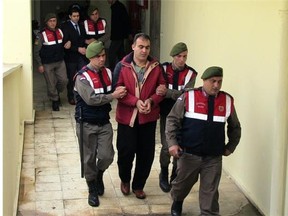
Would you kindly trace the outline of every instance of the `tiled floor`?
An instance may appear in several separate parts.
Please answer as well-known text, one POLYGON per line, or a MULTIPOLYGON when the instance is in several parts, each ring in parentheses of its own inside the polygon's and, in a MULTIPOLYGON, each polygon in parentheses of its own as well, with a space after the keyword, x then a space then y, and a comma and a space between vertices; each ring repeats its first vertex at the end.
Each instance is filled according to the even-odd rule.
MULTIPOLYGON (((80 172, 79 153, 77 141, 75 134, 74 107, 68 104, 65 95, 61 95, 63 105, 58 113, 51 111, 51 105, 46 95, 46 87, 44 79, 40 74, 34 73, 34 105, 36 112, 35 125, 25 125, 25 138, 18 209, 18 216, 25 215, 29 216, 33 215, 50 216, 58 215, 65 216, 92 215, 96 216, 105 215, 109 216, 116 215, 155 215, 159 216, 170 215, 171 198, 169 193, 163 193, 158 186, 159 164, 159 152, 161 147, 159 140, 159 133, 157 133, 156 142, 155 160, 148 180, 144 189, 148 197, 143 200, 137 199, 132 193, 128 196, 123 196, 119 188, 120 184, 117 167, 117 150, 115 154, 114 162, 104 174, 105 189, 105 193, 100 199, 100 206, 96 208, 90 207, 87 202, 87 187, 84 179, 80 178, 80 172)), ((235 184, 223 173, 220 188, 220 201, 221 215, 260 215, 253 207, 239 190, 235 184)), ((183 215, 199 215, 198 188, 196 184, 190 194, 185 200, 184 204, 183 215)), ((111 119, 114 129, 114 142, 116 137, 116 124, 114 118, 114 113, 112 110, 111 115, 111 119)))

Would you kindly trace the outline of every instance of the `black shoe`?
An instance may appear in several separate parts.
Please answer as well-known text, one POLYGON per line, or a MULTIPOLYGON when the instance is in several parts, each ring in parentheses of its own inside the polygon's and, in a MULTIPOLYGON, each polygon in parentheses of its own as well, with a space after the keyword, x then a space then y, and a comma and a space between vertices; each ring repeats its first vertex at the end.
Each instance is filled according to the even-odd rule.
POLYGON ((103 175, 104 171, 100 170, 99 169, 97 175, 96 184, 99 197, 100 195, 101 197, 104 193, 105 187, 104 188, 103 175))
POLYGON ((168 167, 163 167, 162 166, 161 171, 159 175, 159 185, 162 191, 167 193, 168 192, 171 190, 171 187, 169 183, 168 182, 168 167))
POLYGON ((52 110, 55 111, 59 111, 60 109, 59 110, 59 105, 58 101, 52 101, 52 110))
POLYGON ((171 216, 181 216, 182 212, 182 209, 183 201, 173 201, 171 208, 171 216))
POLYGON ((100 204, 98 196, 98 190, 97 192, 96 182, 94 181, 87 181, 87 184, 89 189, 88 204, 93 207, 98 207, 100 204))

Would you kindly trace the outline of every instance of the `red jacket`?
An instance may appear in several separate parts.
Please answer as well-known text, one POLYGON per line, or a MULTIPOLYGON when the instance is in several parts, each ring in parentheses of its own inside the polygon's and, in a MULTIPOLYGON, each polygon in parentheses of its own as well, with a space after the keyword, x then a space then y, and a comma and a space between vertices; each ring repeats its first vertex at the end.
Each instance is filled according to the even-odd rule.
POLYGON ((125 86, 127 90, 127 94, 124 98, 119 98, 118 101, 116 111, 116 122, 133 127, 136 117, 138 117, 139 124, 144 124, 149 122, 158 121, 160 109, 159 104, 164 98, 156 94, 156 88, 161 84, 166 85, 165 79, 163 75, 163 69, 159 62, 149 56, 145 74, 144 73, 144 78, 142 83, 138 83, 138 79, 133 64, 133 52, 124 57, 122 61, 118 63, 114 71, 114 83, 115 87, 120 86, 125 86), (136 105, 139 98, 143 101, 149 98, 152 98, 153 103, 150 114, 142 114, 138 112, 136 105))

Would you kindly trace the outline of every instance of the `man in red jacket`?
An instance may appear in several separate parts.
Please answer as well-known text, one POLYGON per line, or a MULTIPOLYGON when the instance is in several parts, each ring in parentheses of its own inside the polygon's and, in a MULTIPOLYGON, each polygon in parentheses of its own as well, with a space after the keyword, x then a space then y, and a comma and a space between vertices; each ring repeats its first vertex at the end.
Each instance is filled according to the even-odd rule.
POLYGON ((116 87, 121 86, 126 86, 127 94, 124 98, 119 98, 116 111, 116 120, 118 123, 117 136, 118 164, 119 174, 121 181, 121 190, 124 195, 128 195, 130 191, 131 170, 133 165, 134 158, 136 154, 135 170, 132 182, 132 189, 138 199, 143 199, 147 197, 143 189, 149 175, 154 158, 155 148, 155 136, 156 124, 160 111, 159 104, 164 97, 156 94, 156 89, 159 85, 165 88, 165 80, 163 74, 163 69, 159 62, 149 56, 150 50, 150 37, 144 33, 140 33, 135 35, 132 46, 132 52, 123 58, 123 60, 116 65, 114 72, 114 79, 116 87))

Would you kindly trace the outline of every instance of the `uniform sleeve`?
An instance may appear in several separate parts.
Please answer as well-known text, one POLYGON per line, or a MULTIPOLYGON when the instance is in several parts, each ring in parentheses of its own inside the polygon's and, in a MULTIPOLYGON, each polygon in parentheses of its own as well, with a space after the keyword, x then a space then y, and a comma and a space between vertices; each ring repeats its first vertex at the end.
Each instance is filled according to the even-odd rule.
POLYGON ((40 51, 42 47, 43 40, 42 38, 42 34, 40 33, 38 33, 34 43, 33 46, 34 46, 33 51, 33 55, 34 59, 38 66, 38 67, 42 65, 41 59, 40 56, 40 51))
POLYGON ((109 103, 113 100, 112 94, 95 94, 94 90, 90 85, 86 78, 83 76, 79 75, 76 77, 75 86, 76 90, 80 96, 85 102, 87 104, 91 106, 100 106, 109 103))
POLYGON ((225 147, 227 149, 232 153, 233 153, 237 146, 240 140, 241 136, 241 126, 239 121, 237 115, 235 108, 236 107, 233 107, 233 111, 227 121, 228 125, 227 126, 227 130, 228 142, 225 147))
POLYGON ((166 92, 165 98, 170 98, 174 100, 178 100, 177 99, 182 93, 183 95, 184 90, 190 89, 194 88, 196 80, 197 73, 195 72, 194 71, 195 76, 194 74, 189 81, 185 86, 183 91, 172 89, 167 89, 167 94, 166 92))
POLYGON ((166 131, 165 129, 166 139, 169 147, 170 147, 174 145, 178 145, 177 139, 177 135, 179 130, 181 127, 183 119, 185 112, 185 96, 183 93, 177 100, 171 110, 167 117, 166 122, 166 131))

